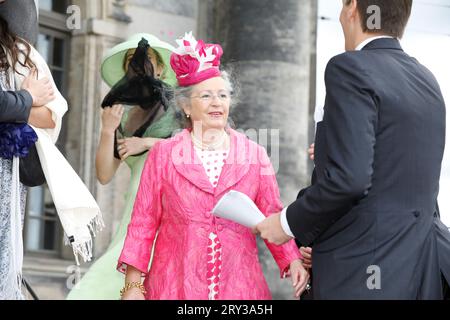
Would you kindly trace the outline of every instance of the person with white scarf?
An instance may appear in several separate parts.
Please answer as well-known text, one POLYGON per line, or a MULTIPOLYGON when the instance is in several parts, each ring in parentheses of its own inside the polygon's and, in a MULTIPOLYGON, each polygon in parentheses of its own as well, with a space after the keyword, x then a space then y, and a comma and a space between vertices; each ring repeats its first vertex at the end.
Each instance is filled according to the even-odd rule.
MULTIPOLYGON (((18 70, 13 67, 20 61, 18 57, 22 52, 27 54, 31 48, 26 48, 26 43, 9 32, 7 21, 0 15, 0 33, 1 37, 0 44, 0 84, 2 95, 0 112, 1 116, 1 136, 2 151, 0 159, 0 227, 1 231, 0 240, 0 299, 24 299, 20 289, 21 282, 22 246, 22 237, 21 232, 24 214, 26 193, 26 187, 19 182, 18 171, 19 157, 11 159, 6 155, 5 136, 10 130, 19 128, 18 123, 28 122, 39 128, 55 128, 55 123, 51 116, 50 110, 44 106, 55 98, 53 94, 54 90, 48 78, 40 80, 41 84, 41 90, 48 91, 46 99, 40 101, 34 98, 31 91, 24 90, 16 92, 8 92, 15 89, 14 73, 18 70), (16 45, 16 41, 25 47, 21 49, 16 45)), ((23 55, 22 63, 30 69, 37 66, 23 55)), ((36 82, 36 72, 32 72, 22 83, 26 85, 29 81, 36 82)))
MULTIPOLYGON (((55 145, 61 129, 62 118, 67 110, 67 103, 57 89, 47 65, 43 58, 29 43, 12 32, 8 26, 12 18, 11 12, 17 13, 17 5, 27 5, 27 1, 0 1, 0 80, 2 91, 13 90, 29 86, 31 81, 40 82, 51 87, 49 99, 40 104, 34 99, 33 104, 39 107, 27 108, 31 96, 25 92, 19 92, 16 96, 22 99, 23 105, 19 104, 25 111, 29 109, 28 127, 23 123, 26 115, 19 117, 18 122, 23 122, 21 127, 12 119, 7 119, 8 123, 0 122, 0 130, 3 130, 0 139, 0 227, 1 231, 0 238, 0 299, 23 299, 21 288, 23 254, 22 231, 26 192, 25 186, 20 183, 19 170, 19 158, 26 156, 27 152, 22 151, 31 147, 28 140, 25 146, 21 145, 24 135, 29 140, 35 141, 40 163, 66 236, 67 243, 71 243, 77 262, 79 254, 86 261, 90 260, 92 253, 92 234, 104 227, 99 207, 86 187, 55 145)), ((7 105, 0 105, 1 109, 6 109, 7 105)), ((2 97, 7 93, 3 92, 2 97)))

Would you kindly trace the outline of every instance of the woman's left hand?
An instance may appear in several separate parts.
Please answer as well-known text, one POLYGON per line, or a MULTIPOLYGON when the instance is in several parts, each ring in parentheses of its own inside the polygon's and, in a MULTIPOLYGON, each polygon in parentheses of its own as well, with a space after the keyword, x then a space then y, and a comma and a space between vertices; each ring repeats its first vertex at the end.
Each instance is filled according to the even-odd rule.
POLYGON ((311 160, 314 160, 315 147, 315 143, 312 143, 309 148, 308 151, 309 156, 311 160))
POLYGON ((151 149, 155 143, 162 139, 153 138, 149 138, 129 137, 131 138, 118 139, 118 151, 120 156, 123 161, 130 156, 136 155, 151 149))
POLYGON ((298 259, 293 261, 292 261, 290 265, 290 271, 292 282, 294 289, 294 295, 297 298, 301 297, 300 296, 306 288, 307 285, 309 281, 309 274, 303 266, 302 261, 298 259))
POLYGON ((310 247, 300 247, 299 251, 303 257, 303 266, 307 269, 311 269, 312 267, 312 248, 310 247))

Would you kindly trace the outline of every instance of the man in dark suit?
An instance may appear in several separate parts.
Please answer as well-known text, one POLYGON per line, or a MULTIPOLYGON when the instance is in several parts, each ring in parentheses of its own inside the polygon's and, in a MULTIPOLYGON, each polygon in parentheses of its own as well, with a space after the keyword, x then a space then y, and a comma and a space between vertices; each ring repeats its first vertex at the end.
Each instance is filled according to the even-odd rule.
POLYGON ((441 165, 445 142, 445 105, 439 86, 431 72, 403 51, 398 40, 402 36, 411 12, 412 0, 344 0, 340 19, 344 32, 347 52, 331 59, 325 73, 326 97, 323 121, 318 124, 315 142, 315 183, 304 190, 299 198, 282 212, 266 219, 254 229, 270 242, 281 244, 294 237, 303 245, 313 247, 313 299, 442 299, 441 269, 443 261, 438 256, 449 255, 448 248, 439 242, 448 231, 439 232, 435 225, 438 214, 437 201, 441 165), (371 29, 374 17, 366 14, 376 8, 380 14, 379 28, 371 29))

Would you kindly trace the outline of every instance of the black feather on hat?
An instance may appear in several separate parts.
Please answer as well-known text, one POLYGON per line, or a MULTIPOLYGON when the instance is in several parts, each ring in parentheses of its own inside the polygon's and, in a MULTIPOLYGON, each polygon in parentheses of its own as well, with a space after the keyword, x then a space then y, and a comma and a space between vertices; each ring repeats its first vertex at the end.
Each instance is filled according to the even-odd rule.
POLYGON ((127 70, 123 78, 116 83, 105 97, 101 105, 101 108, 110 107, 116 104, 123 104, 128 106, 134 111, 135 117, 131 116, 129 111, 126 122, 122 121, 115 133, 115 149, 114 154, 116 158, 120 159, 117 147, 117 138, 131 137, 142 137, 146 131, 155 120, 159 111, 163 108, 166 112, 169 106, 169 100, 173 98, 173 93, 168 85, 162 81, 154 77, 154 68, 148 56, 148 51, 151 47, 146 39, 142 37, 131 59, 127 70))

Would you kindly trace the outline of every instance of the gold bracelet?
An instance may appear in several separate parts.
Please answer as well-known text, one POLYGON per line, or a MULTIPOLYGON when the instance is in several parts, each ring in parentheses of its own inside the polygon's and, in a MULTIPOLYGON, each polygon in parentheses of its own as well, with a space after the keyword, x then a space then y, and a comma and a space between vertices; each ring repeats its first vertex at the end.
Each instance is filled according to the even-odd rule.
POLYGON ((126 284, 122 289, 120 292, 120 296, 122 297, 125 292, 132 288, 137 288, 141 290, 141 293, 145 295, 147 293, 144 286, 140 283, 142 282, 128 282, 130 283, 126 283, 126 284))

